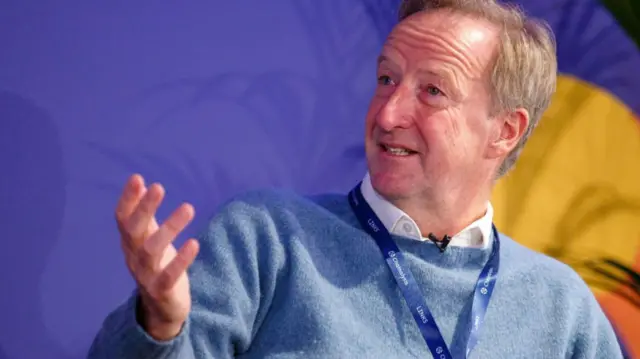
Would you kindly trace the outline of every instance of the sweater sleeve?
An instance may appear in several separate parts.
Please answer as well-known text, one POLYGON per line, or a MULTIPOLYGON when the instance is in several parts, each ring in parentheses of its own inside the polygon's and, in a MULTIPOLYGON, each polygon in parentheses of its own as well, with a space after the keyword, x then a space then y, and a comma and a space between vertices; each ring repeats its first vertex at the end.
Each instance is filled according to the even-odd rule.
POLYGON ((584 283, 582 294, 578 296, 578 304, 576 307, 576 323, 573 336, 574 341, 572 359, 597 359, 601 358, 614 359, 623 358, 622 351, 612 326, 592 292, 591 292, 584 283))
POLYGON ((283 265, 284 251, 280 248, 275 224, 264 205, 239 200, 235 200, 227 205, 210 223, 200 239, 201 250, 189 271, 189 275, 192 298, 192 309, 179 335, 170 341, 158 342, 148 335, 136 320, 136 298, 135 294, 106 318, 89 351, 88 359, 127 358, 189 359, 230 358, 247 351, 256 332, 269 307, 276 285, 276 276, 283 265))

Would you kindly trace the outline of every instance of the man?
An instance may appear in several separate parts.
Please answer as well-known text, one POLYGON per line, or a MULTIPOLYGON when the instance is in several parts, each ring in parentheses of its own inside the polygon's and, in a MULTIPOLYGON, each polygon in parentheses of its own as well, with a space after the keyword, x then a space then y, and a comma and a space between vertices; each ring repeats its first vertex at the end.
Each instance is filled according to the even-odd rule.
POLYGON ((408 1, 401 6, 401 20, 386 40, 378 62, 378 83, 366 120, 365 142, 369 172, 350 194, 306 198, 283 192, 253 192, 229 202, 211 222, 199 241, 189 240, 177 251, 171 243, 195 215, 191 205, 182 205, 160 227, 153 216, 165 193, 158 183, 147 187, 137 174, 128 181, 116 211, 126 262, 139 287, 134 296, 108 317, 92 346, 89 358, 468 358, 622 358, 613 330, 587 286, 569 267, 519 245, 493 228, 489 199, 495 180, 509 169, 548 104, 555 87, 556 63, 554 43, 545 28, 525 19, 522 14, 491 1, 408 1))

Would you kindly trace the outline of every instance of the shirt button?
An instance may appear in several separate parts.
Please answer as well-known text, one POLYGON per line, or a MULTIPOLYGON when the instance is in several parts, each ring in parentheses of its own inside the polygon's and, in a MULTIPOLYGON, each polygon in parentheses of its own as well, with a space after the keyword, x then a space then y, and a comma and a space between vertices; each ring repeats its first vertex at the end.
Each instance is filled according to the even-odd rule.
POLYGON ((408 223, 404 223, 403 226, 404 231, 409 234, 413 233, 412 232, 412 226, 408 223))

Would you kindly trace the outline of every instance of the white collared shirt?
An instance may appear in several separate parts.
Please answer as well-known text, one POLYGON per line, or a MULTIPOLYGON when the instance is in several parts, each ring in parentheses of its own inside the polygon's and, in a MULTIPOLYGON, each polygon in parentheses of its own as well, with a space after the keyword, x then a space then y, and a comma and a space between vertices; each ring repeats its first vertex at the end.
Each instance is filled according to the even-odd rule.
MULTIPOLYGON (((363 197, 379 218, 389 232, 397 235, 431 243, 426 237, 422 237, 421 232, 417 224, 409 215, 382 197, 373 189, 368 172, 362 182, 361 188, 363 197)), ((487 248, 491 243, 493 212, 492 204, 489 201, 485 215, 469 225, 451 238, 449 246, 487 248)))

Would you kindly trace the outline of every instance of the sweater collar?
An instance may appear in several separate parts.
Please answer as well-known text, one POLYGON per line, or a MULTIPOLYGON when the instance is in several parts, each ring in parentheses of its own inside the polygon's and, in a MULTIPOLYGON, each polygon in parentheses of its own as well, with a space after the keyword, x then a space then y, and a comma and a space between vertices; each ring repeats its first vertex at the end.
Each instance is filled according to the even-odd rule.
MULTIPOLYGON (((373 189, 369 173, 367 173, 364 178, 361 186, 362 194, 369 205, 379 218, 389 232, 393 234, 418 240, 431 242, 425 237, 422 237, 420 229, 414 220, 406 213, 385 199, 373 189)), ((485 215, 472 223, 451 238, 449 246, 487 248, 491 242, 491 235, 493 216, 493 207, 488 201, 485 215)))

